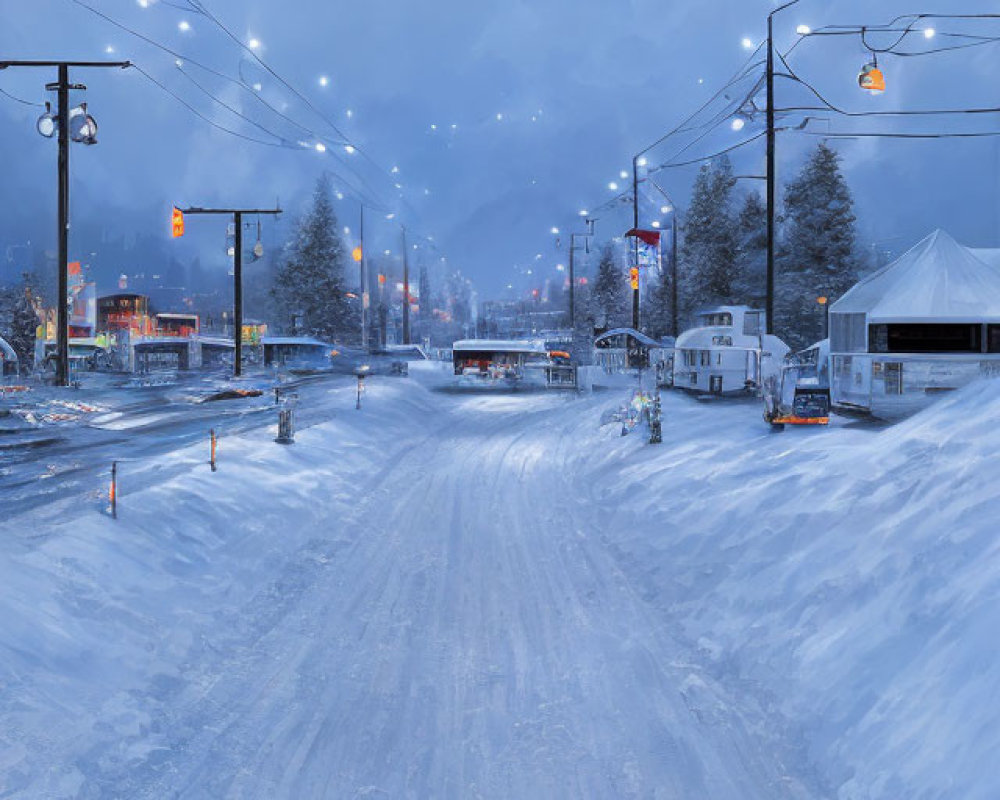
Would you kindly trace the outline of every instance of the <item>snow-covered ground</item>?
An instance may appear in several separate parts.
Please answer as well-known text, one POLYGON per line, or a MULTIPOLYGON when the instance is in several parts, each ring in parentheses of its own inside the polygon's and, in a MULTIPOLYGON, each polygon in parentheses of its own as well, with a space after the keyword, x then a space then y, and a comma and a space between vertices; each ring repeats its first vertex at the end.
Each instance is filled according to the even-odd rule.
POLYGON ((1000 381, 977 383, 906 423, 886 428, 837 423, 829 429, 769 433, 756 406, 665 395, 662 446, 599 421, 621 394, 444 393, 421 377, 371 380, 359 412, 349 386, 328 389, 333 419, 300 432, 293 447, 274 445, 272 427, 225 439, 213 474, 200 446, 123 466, 118 520, 106 516, 97 486, 59 501, 64 523, 37 509, 0 524, 0 795, 20 798, 323 797, 994 798, 1000 781, 988 760, 999 745, 1000 667, 992 635, 1000 598, 996 554, 1000 381))

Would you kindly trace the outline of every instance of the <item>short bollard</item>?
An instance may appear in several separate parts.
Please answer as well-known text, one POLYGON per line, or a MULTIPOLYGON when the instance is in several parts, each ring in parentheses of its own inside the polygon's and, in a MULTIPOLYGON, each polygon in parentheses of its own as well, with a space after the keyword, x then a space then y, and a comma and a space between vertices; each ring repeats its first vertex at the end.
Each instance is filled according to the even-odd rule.
POLYGON ((650 433, 649 444, 662 443, 661 402, 659 388, 655 393, 649 421, 650 433))
POLYGON ((210 429, 210 436, 211 441, 210 450, 210 467, 213 472, 217 471, 216 459, 217 439, 216 433, 214 429, 210 429))
POLYGON ((361 397, 364 390, 364 376, 359 374, 358 377, 357 392, 356 409, 359 410, 361 409, 361 397))
POLYGON ((290 444, 294 442, 294 429, 293 412, 291 408, 285 409, 279 411, 278 435, 275 441, 281 444, 290 444))
POLYGON ((117 519, 117 462, 113 462, 111 472, 111 481, 109 491, 110 510, 113 518, 117 519))

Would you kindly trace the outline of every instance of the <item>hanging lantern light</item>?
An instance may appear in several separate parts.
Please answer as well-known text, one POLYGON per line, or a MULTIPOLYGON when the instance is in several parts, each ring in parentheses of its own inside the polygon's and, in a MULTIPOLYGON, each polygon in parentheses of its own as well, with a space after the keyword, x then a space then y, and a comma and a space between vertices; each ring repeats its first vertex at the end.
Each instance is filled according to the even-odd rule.
POLYGON ((36 129, 40 135, 46 138, 51 138, 58 132, 58 120, 51 112, 51 103, 45 102, 45 111, 38 119, 36 123, 36 129))
POLYGON ((97 144, 97 125, 96 121, 87 111, 87 104, 83 103, 70 111, 70 137, 73 141, 89 145, 97 144))
POLYGON ((885 91, 885 81, 883 73, 878 66, 876 57, 873 54, 872 61, 864 65, 858 77, 858 81, 860 88, 870 91, 874 93, 885 91))

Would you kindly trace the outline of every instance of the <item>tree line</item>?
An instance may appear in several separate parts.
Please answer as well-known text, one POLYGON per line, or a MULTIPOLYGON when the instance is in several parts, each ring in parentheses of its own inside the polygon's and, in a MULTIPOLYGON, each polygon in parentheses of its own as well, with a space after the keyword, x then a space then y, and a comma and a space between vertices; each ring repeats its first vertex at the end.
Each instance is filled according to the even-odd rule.
MULTIPOLYGON (((784 187, 782 207, 778 216, 775 264, 775 332, 792 347, 805 347, 823 337, 825 309, 816 301, 822 296, 832 303, 859 279, 861 260, 857 253, 853 198, 842 173, 838 154, 823 142, 813 152, 797 176, 784 187)), ((765 205, 758 191, 737 192, 737 181, 729 157, 723 156, 699 169, 689 206, 680 225, 677 290, 679 329, 690 327, 698 310, 717 305, 746 305, 761 309, 765 307, 767 238, 765 205)), ((600 328, 631 324, 631 295, 622 264, 611 245, 604 246, 585 314, 600 328)), ((656 337, 672 334, 672 287, 667 257, 663 259, 663 275, 655 276, 643 299, 642 328, 656 337)))

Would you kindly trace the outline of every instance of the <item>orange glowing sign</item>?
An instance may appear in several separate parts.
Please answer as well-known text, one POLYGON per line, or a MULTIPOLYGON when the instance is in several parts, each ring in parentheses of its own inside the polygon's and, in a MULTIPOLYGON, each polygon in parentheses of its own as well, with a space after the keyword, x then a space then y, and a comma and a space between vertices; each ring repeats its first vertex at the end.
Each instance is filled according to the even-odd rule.
POLYGON ((630 267, 630 282, 632 290, 638 290, 639 286, 639 272, 638 267, 630 267))
POLYGON ((172 235, 174 239, 184 235, 184 217, 182 211, 174 206, 172 213, 172 235))
POLYGON ((361 262, 363 256, 362 247, 358 246, 352 249, 352 259, 356 262, 361 262))
POLYGON ((384 286, 386 282, 386 275, 382 274, 378 274, 378 281, 380 285, 384 286))

